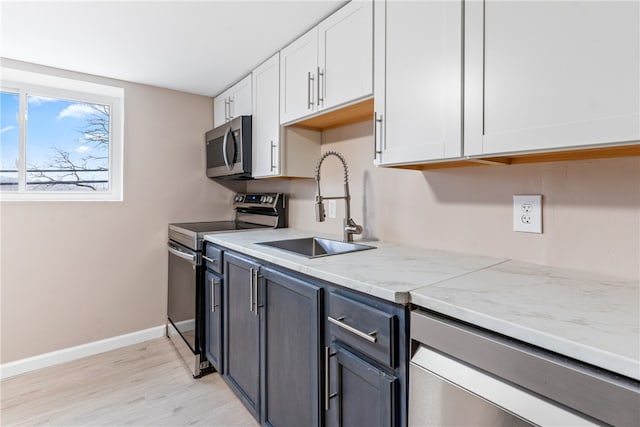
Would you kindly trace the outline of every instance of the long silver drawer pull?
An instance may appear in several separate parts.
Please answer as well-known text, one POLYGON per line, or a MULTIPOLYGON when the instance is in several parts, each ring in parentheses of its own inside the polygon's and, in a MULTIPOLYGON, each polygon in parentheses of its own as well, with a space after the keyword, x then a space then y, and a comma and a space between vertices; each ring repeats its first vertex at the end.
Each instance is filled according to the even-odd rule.
POLYGON ((338 396, 338 392, 330 393, 330 358, 336 356, 336 353, 331 354, 331 350, 330 347, 325 347, 324 359, 325 367, 325 380, 324 378, 325 384, 325 411, 330 411, 330 400, 338 396))
POLYGON ((383 146, 382 139, 383 141, 383 128, 382 130, 383 122, 383 114, 378 115, 377 112, 374 117, 375 119, 374 143, 374 160, 378 154, 382 154, 383 146), (378 139, 380 140, 380 144, 378 146, 378 139))
POLYGON ((321 80, 324 76, 324 72, 321 71, 320 67, 317 67, 317 80, 318 78, 317 85, 317 104, 319 107, 321 103, 324 103, 324 99, 321 95, 324 93, 321 89, 321 80))
POLYGON ((338 319, 328 316, 328 321, 356 335, 372 343, 376 343, 377 341, 376 334, 377 336, 377 331, 373 331, 369 333, 366 333, 359 330, 348 325, 343 321, 345 317, 339 317, 338 319))
POLYGON ((253 308, 254 304, 253 299, 253 287, 254 273, 254 269, 252 268, 250 268, 250 283, 249 281, 250 287, 249 291, 250 301, 250 312, 253 312, 253 308))
POLYGON ((325 361, 325 385, 324 383, 325 389, 325 411, 328 411, 330 408, 330 375, 329 368, 330 348, 325 346, 325 355, 324 353, 325 358, 324 363, 325 361))
POLYGON ((202 258, 205 260, 214 264, 217 264, 218 262, 218 260, 217 259, 213 259, 203 255, 202 258))
POLYGON ((312 109, 314 105, 313 95, 314 87, 315 76, 314 74, 313 76, 311 72, 308 72, 308 109, 312 109))
POLYGON ((213 276, 211 279, 211 312, 214 313, 216 312, 216 287, 215 289, 216 284, 216 280, 213 276))
POLYGON ((253 300, 255 308, 255 315, 258 316, 258 281, 259 269, 254 269, 253 272, 254 275, 253 280, 254 287, 253 288, 254 295, 253 296, 253 300))
POLYGON ((274 150, 276 147, 276 143, 275 145, 272 139, 271 141, 271 164, 270 162, 271 167, 270 170, 272 171, 276 169, 276 167, 274 164, 274 150))

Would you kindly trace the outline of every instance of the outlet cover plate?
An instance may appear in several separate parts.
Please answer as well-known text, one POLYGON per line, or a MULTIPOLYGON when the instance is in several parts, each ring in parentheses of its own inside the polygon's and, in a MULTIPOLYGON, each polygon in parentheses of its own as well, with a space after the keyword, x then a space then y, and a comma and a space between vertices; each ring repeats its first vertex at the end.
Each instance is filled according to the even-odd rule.
POLYGON ((513 195, 513 231, 542 234, 542 195, 513 195))
POLYGON ((327 203, 328 210, 327 214, 328 218, 336 218, 336 200, 328 200, 327 203))

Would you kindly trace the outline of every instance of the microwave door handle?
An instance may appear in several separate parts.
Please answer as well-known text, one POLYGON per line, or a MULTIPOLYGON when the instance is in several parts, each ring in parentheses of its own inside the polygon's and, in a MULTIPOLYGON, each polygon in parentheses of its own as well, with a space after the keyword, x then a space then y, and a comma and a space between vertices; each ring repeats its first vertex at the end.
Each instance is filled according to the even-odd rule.
POLYGON ((228 137, 231 132, 231 127, 228 127, 224 135, 223 142, 223 158, 228 169, 232 171, 232 167, 229 162, 227 155, 227 145, 228 137))
POLYGON ((239 152, 239 147, 238 140, 234 134, 232 131, 231 136, 232 140, 234 149, 233 161, 232 164, 233 162, 232 168, 236 163, 240 161, 238 156, 242 154, 240 153, 239 152))

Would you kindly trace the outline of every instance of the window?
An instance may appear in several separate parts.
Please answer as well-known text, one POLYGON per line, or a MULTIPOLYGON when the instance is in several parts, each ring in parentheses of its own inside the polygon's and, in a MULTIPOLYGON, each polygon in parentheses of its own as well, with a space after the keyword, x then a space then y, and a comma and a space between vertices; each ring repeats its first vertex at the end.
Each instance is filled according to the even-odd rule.
POLYGON ((16 70, 3 68, 0 100, 0 199, 5 200, 122 200, 122 125, 123 89, 115 87, 16 70))

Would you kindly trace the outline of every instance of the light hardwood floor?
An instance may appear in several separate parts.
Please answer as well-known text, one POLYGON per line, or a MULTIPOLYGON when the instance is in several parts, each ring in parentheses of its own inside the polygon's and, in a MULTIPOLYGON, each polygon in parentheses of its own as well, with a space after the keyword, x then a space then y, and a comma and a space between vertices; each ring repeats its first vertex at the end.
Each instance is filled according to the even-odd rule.
POLYGON ((174 426, 200 425, 213 426, 257 426, 256 422, 217 373, 210 374, 195 381, 168 338, 159 338, 153 340, 7 379, 0 383, 1 399, 0 425, 5 426, 32 426, 37 425, 78 426, 97 425, 108 426, 131 425, 174 426))

